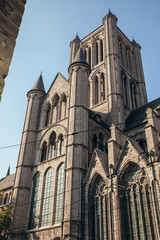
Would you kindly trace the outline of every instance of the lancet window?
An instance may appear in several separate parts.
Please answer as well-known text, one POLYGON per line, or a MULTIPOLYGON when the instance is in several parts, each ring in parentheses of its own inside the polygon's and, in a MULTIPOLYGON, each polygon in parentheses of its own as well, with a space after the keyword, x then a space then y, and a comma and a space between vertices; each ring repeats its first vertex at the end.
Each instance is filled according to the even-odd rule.
POLYGON ((129 240, 130 239, 137 239, 141 240, 150 239, 155 239, 155 230, 153 224, 153 209, 152 205, 150 188, 148 187, 148 183, 147 178, 145 174, 145 171, 140 169, 136 164, 129 164, 123 174, 119 183, 119 190, 121 215, 122 219, 121 218, 123 234, 123 239, 129 240))
POLYGON ((60 99, 58 95, 59 94, 56 94, 53 101, 53 123, 54 123, 59 120, 60 116, 59 117, 60 113, 60 100, 59 102, 60 99))
POLYGON ((65 118, 66 117, 67 103, 67 99, 65 94, 64 93, 61 99, 61 119, 65 118))
POLYGON ((50 121, 51 109, 51 105, 49 104, 47 104, 46 114, 45 127, 49 125, 50 121))
POLYGON ((47 161, 47 145, 46 141, 45 141, 42 146, 41 157, 41 162, 45 161, 46 159, 47 161))
POLYGON ((103 180, 101 176, 98 175, 93 184, 91 187, 89 195, 90 200, 89 213, 89 239, 94 240, 107 240, 108 238, 107 219, 108 213, 107 215, 108 210, 107 199, 107 189, 103 180))
POLYGON ((32 196, 30 212, 29 223, 28 227, 29 229, 33 229, 37 227, 38 227, 39 213, 38 215, 39 210, 40 198, 41 182, 41 176, 39 172, 34 176, 33 181, 33 185, 32 196))
POLYGON ((122 43, 120 39, 118 39, 119 49, 119 50, 120 63, 123 65, 123 52, 122 43))
POLYGON ((63 202, 64 182, 64 164, 63 164, 59 167, 58 172, 57 187, 56 199, 56 203, 55 218, 55 224, 60 223, 61 223, 62 217, 63 202))
POLYGON ((99 89, 98 82, 98 78, 96 75, 95 82, 95 103, 96 105, 99 101, 99 89))
POLYGON ((49 142, 48 155, 48 159, 55 158, 56 156, 56 134, 54 131, 50 136, 49 142))
POLYGON ((128 100, 127 87, 127 79, 125 75, 125 74, 122 73, 121 78, 122 82, 123 96, 124 100, 124 104, 128 105, 128 100))
POLYGON ((58 138, 58 142, 57 155, 58 156, 62 155, 64 151, 64 141, 63 136, 61 133, 58 138))
POLYGON ((100 78, 101 84, 101 101, 104 101, 105 99, 105 83, 104 74, 102 73, 100 78))
POLYGON ((131 82, 130 85, 130 90, 131 98, 132 110, 136 109, 137 107, 136 92, 136 87, 134 82, 131 82))
POLYGON ((100 61, 103 61, 103 40, 101 38, 100 43, 100 61))
POLYGON ((46 172, 45 176, 44 185, 44 193, 42 203, 42 209, 41 222, 41 226, 50 226, 51 224, 51 210, 53 195, 53 181, 54 173, 52 169, 51 168, 46 172))

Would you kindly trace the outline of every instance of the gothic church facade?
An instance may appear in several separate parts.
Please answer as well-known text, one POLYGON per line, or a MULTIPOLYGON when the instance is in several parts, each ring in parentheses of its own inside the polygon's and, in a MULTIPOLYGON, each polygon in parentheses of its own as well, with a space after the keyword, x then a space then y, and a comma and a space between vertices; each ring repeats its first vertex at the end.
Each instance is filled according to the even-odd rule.
POLYGON ((46 94, 41 74, 33 87, 28 93, 28 103, 17 167, 14 181, 8 189, 3 188, 3 183, 9 176, 0 182, 0 188, 9 195, 11 193, 10 199, 14 200, 15 208, 10 238, 15 240, 28 239, 50 240, 57 239, 111 240, 132 239, 160 239, 160 191, 159 187, 160 173, 160 98, 148 103, 141 59, 140 46, 134 40, 130 41, 118 27, 116 16, 109 11, 103 19, 103 24, 87 36, 80 40, 78 34, 70 45, 71 49, 68 79, 58 73, 46 94))

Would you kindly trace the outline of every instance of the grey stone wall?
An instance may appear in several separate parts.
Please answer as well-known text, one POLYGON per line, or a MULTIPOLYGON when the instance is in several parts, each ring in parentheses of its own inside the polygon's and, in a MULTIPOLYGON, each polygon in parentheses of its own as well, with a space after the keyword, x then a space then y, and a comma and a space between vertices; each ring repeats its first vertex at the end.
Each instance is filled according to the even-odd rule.
POLYGON ((1 101, 1 97, 5 83, 5 81, 4 80, 8 73, 15 46, 16 42, 16 40, 24 11, 26 2, 26 0, 1 0, 0 3, 0 99, 1 101))

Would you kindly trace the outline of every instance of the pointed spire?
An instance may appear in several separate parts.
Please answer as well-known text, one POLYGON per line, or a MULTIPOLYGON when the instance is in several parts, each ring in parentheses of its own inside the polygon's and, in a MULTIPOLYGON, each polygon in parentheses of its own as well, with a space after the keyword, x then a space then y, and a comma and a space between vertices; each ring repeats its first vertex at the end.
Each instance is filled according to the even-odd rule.
POLYGON ((73 40, 73 41, 76 40, 80 41, 80 39, 78 35, 78 33, 77 33, 74 39, 73 40))
POLYGON ((6 174, 5 178, 6 177, 10 175, 10 164, 6 173, 6 174))
POLYGON ((83 51, 82 47, 80 45, 80 47, 74 59, 73 63, 76 62, 81 62, 86 63, 85 57, 83 51))
POLYGON ((117 22, 117 17, 110 11, 110 7, 107 14, 103 19, 103 21, 108 18, 111 17, 115 19, 117 22))
POLYGON ((34 90, 39 90, 43 92, 45 92, 45 90, 42 76, 42 70, 39 77, 37 80, 31 90, 33 91, 34 90))
POLYGON ((137 43, 133 37, 132 36, 132 41, 130 42, 134 45, 136 45, 140 48, 141 48, 139 44, 137 43))

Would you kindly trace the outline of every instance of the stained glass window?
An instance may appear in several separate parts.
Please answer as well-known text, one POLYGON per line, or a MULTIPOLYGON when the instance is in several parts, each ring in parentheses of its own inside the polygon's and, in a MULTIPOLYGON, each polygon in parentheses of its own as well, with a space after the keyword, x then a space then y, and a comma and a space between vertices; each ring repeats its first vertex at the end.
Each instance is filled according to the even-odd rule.
POLYGON ((55 224, 57 224, 61 222, 62 218, 63 201, 63 197, 64 185, 64 164, 63 164, 59 167, 58 172, 58 178, 57 187, 56 200, 56 204, 55 219, 55 224))
POLYGON ((54 173, 52 169, 50 168, 46 173, 45 178, 44 189, 44 193, 42 201, 42 209, 41 226, 44 227, 42 226, 47 226, 51 225, 51 208, 53 196, 53 181, 54 173))
POLYGON ((33 229, 37 227, 39 218, 38 219, 39 214, 38 213, 40 201, 40 197, 41 183, 41 177, 40 173, 37 173, 34 178, 33 181, 33 186, 32 195, 31 206, 30 211, 29 224, 28 228, 31 229, 33 229))

